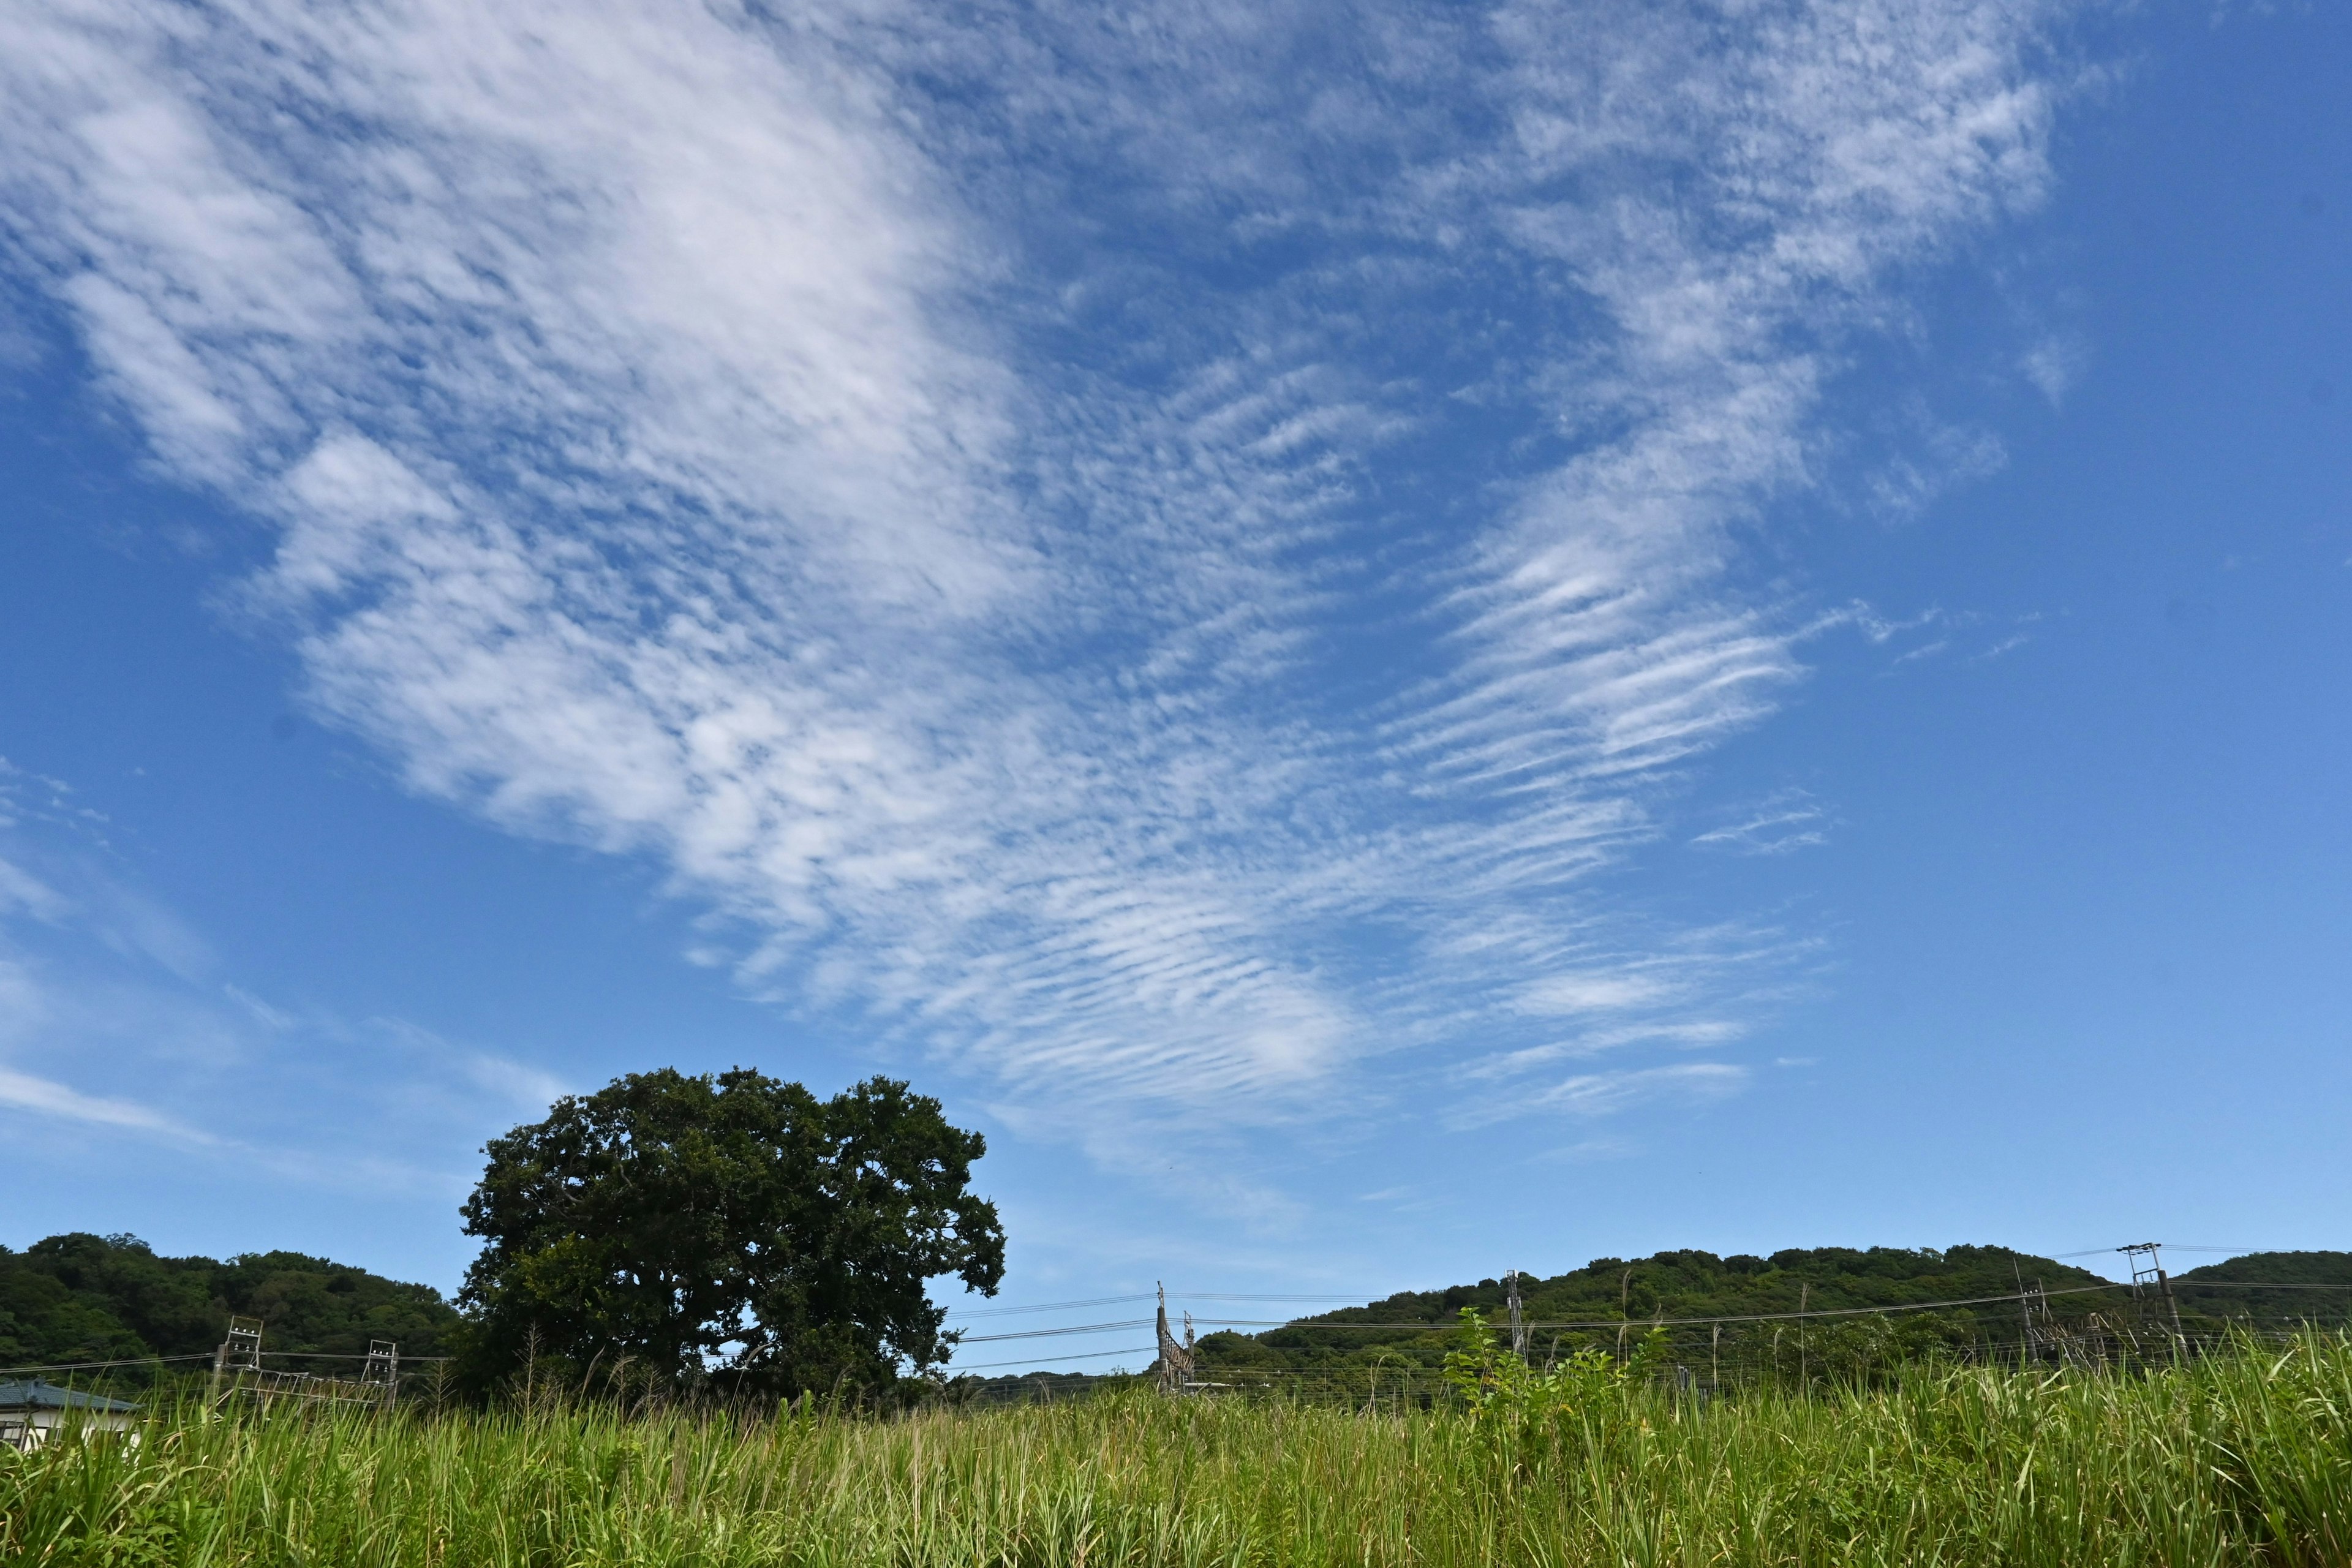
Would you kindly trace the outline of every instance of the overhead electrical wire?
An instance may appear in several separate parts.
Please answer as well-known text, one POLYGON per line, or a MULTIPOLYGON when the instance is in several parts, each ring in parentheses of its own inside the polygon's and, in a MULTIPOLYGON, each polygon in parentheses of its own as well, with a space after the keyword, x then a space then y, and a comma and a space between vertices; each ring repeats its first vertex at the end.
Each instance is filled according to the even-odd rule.
POLYGON ((1137 1319, 1083 1325, 982 1335, 962 1336, 959 1343, 970 1344, 1045 1337, 1054 1337, 1150 1327, 1155 1320, 1137 1319))
MULTIPOLYGON (((1028 1314, 1158 1300, 1158 1291, 1018 1306, 975 1308, 950 1307, 948 1314, 950 1319, 960 1319, 1028 1314)), ((1166 1293, 1170 1300, 1191 1300, 1332 1302, 1358 1304, 1370 1299, 1361 1295, 1195 1292, 1171 1290, 1166 1293)))
POLYGON ((971 1318, 1026 1314, 1155 1300, 1154 1292, 1066 1301, 978 1309, 950 1308, 948 1314, 950 1318, 971 1318))
POLYGON ((1156 1353, 1157 1346, 1139 1346, 1123 1349, 1044 1358, 1024 1358, 1003 1362, 975 1364, 952 1368, 956 1371, 976 1371, 1008 1366, 1027 1366, 1088 1359, 1097 1359, 1104 1356, 1156 1353))
MULTIPOLYGON (((1532 1321, 1520 1325, 1526 1331, 1583 1331, 1801 1321, 2014 1304, 2032 1300, 2135 1289, 2127 1282, 2105 1281, 2097 1284, 1986 1297, 1765 1313, 1684 1318, 1532 1321)), ((1216 1328, 1284 1328, 1304 1331, 1382 1331, 1392 1334, 1452 1333, 1460 1331, 1459 1322, 1410 1322, 1390 1321, 1322 1322, 1306 1320, 1241 1320, 1201 1318, 1195 1323, 1216 1328)), ((2230 1289, 2352 1291, 2352 1283, 2174 1280, 2177 1289, 2230 1289)), ((1151 1320, 1134 1320, 966 1338, 966 1344, 1111 1331, 1145 1325, 1151 1320)), ((1137 1351, 1108 1351, 1036 1360, 1038 1363, 1097 1358, 1156 1349, 1145 1346, 1137 1351)), ((957 1370, 979 1370, 1029 1362, 1007 1362, 967 1365, 957 1370)), ((1271 1373, 1277 1369, 1234 1368, 1235 1375, 1271 1373)), ((1299 1297, 1226 1299, 1318 1300, 1299 1297)), ((1489 1324, 1490 1330, 1501 1332, 1503 1324, 1489 1324)))
POLYGON ((165 1357, 155 1356, 66 1363, 0 1367, 0 1373, 15 1373, 103 1369, 128 1366, 152 1366, 168 1363, 212 1360, 212 1352, 165 1357))
MULTIPOLYGON (((1846 1317, 2011 1304, 2032 1300, 2137 1289, 2126 1281, 2104 1281, 2097 1284, 1979 1298, 1790 1311, 1684 1318, 1529 1321, 1520 1326, 1528 1331, 1696 1326, 1846 1317)), ((1213 1328, 1290 1329, 1307 1331, 1382 1331, 1391 1333, 1459 1332, 1461 1324, 1452 1321, 1332 1321, 1195 1318, 1193 1322, 1213 1328)), ((2352 1282, 2199 1280, 2175 1277, 2170 1283, 2177 1292, 2230 1289, 2352 1292, 2352 1282)), ((212 1360, 210 1352, 187 1354, 0 1367, 0 1374, 102 1370, 212 1360)), ((1103 1332, 1150 1326, 1154 1319, 1134 1319, 961 1337, 961 1345, 1103 1332)), ((966 1318, 1021 1314, 1157 1300, 1156 1292, 965 1311, 966 1318)), ((1359 1297, 1272 1293, 1182 1293, 1182 1300, 1359 1301, 1359 1297)), ((1156 1345, 968 1365, 960 1371, 1082 1360, 1156 1351, 1156 1345)), ((365 1360, 361 1352, 264 1352, 268 1359, 365 1360)), ((445 1356, 401 1356, 403 1364, 439 1363, 452 1359, 445 1356)), ((1272 1374, 1279 1369, 1235 1369, 1236 1373, 1272 1374)))

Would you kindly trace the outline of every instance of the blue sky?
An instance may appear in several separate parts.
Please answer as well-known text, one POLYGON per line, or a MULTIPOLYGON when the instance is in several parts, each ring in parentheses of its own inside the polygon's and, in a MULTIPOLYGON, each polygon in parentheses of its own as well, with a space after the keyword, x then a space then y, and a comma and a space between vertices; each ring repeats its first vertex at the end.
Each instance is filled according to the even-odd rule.
POLYGON ((0 1125, 12 1153, 4 1237, 131 1229, 170 1251, 299 1247, 451 1286, 470 1252, 454 1217, 484 1139, 623 1070, 751 1065, 830 1090, 877 1069, 909 1077, 989 1135, 1018 1302, 1177 1289, 1358 1295, 1691 1245, 2346 1246, 2352 629, 2352 13, 2324 5, 1909 4, 732 7, 43 2, 0 26, 0 1125))

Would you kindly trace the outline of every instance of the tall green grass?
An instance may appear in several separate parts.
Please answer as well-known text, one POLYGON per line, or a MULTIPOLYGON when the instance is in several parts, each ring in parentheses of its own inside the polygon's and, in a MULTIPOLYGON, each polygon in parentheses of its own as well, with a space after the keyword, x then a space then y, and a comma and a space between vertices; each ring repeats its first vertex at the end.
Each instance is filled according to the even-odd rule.
POLYGON ((1122 1392, 1058 1405, 874 1417, 625 1415, 598 1410, 163 1419, 136 1446, 99 1438, 0 1458, 0 1560, 12 1564, 446 1564, 456 1568, 610 1564, 1945 1564, 2064 1565, 2342 1564, 2352 1561, 2352 1342, 2317 1334, 2139 1375, 1947 1369, 1889 1389, 1806 1398, 1761 1393, 1707 1407, 1647 1388, 1534 1421, 1448 1411, 1387 1413, 1122 1392))

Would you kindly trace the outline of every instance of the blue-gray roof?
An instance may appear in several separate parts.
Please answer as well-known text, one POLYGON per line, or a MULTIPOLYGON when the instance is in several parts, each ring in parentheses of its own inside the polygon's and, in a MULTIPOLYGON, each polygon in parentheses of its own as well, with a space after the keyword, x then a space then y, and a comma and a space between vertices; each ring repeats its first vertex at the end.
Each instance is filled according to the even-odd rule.
POLYGON ((59 1387, 38 1379, 0 1383, 0 1410, 47 1409, 127 1413, 135 1411, 140 1407, 133 1403, 81 1391, 59 1387))

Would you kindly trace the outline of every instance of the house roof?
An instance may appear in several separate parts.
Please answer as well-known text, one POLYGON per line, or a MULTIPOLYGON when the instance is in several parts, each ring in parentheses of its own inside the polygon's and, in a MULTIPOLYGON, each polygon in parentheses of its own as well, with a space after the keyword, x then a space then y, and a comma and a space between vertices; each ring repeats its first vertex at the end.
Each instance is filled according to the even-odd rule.
POLYGON ((134 1403, 77 1390, 62 1388, 38 1379, 0 1383, 0 1410, 49 1409, 124 1413, 134 1412, 140 1407, 134 1403))

